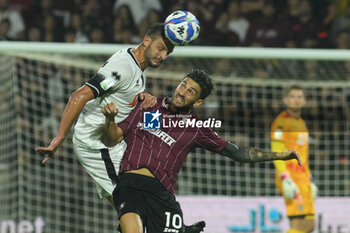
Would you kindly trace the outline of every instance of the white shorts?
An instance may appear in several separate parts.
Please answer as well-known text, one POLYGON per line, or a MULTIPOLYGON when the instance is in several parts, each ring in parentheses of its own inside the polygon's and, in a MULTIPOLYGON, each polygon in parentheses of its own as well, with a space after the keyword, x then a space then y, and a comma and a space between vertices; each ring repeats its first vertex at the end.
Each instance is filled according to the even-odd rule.
POLYGON ((81 147, 75 143, 73 146, 74 150, 74 154, 88 174, 93 178, 96 183, 97 190, 100 198, 111 196, 116 186, 116 181, 119 170, 120 164, 122 158, 127 145, 124 140, 122 142, 113 147, 102 149, 100 150, 96 149, 92 149, 81 147))

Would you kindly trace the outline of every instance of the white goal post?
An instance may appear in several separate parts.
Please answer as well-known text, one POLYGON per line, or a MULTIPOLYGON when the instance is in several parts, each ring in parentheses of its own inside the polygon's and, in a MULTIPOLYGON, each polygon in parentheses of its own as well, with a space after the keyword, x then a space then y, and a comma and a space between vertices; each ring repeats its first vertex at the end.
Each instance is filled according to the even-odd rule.
MULTIPOLYGON (((123 48, 132 47, 137 45, 46 43, 22 42, 0 42, 0 223, 0 233, 2 227, 11 232, 13 225, 3 220, 12 219, 16 221, 30 220, 34 230, 36 220, 39 226, 42 218, 46 225, 45 232, 113 232, 116 226, 116 213, 108 202, 99 199, 93 183, 72 154, 71 135, 57 152, 57 156, 44 167, 40 166, 41 156, 33 151, 35 147, 47 145, 58 130, 59 118, 71 93, 87 81, 112 53, 123 48)), ((194 46, 176 47, 161 67, 147 70, 147 91, 157 96, 169 96, 183 76, 193 68, 205 69, 215 81, 215 91, 206 101, 205 105, 197 110, 203 118, 214 117, 223 121, 223 126, 217 130, 220 135, 241 145, 256 147, 269 150, 270 144, 270 123, 284 107, 282 101, 283 90, 292 84, 298 84, 306 89, 308 103, 303 113, 310 132, 310 166, 322 197, 350 197, 350 142, 349 127, 350 113, 348 104, 350 100, 350 51, 342 50, 314 49, 238 48, 194 46)), ((179 174, 177 191, 178 195, 205 196, 247 196, 254 197, 279 195, 274 183, 274 168, 272 163, 242 164, 200 149, 192 151, 179 174)))

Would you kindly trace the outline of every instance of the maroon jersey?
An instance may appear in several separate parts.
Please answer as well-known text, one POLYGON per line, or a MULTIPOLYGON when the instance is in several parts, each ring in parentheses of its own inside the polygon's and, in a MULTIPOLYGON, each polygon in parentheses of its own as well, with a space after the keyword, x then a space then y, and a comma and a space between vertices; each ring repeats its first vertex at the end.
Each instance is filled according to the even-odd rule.
POLYGON ((139 102, 134 109, 124 121, 118 125, 123 130, 125 139, 127 143, 127 148, 124 154, 121 165, 120 173, 130 170, 138 169, 146 166, 155 176, 170 192, 175 193, 177 175, 183 163, 190 151, 196 147, 200 147, 215 152, 221 152, 228 143, 225 139, 221 138, 209 127, 197 127, 198 125, 192 125, 185 127, 180 122, 184 123, 186 121, 192 122, 200 120, 196 115, 187 114, 184 119, 184 114, 179 115, 171 112, 166 105, 171 102, 169 98, 158 98, 155 106, 146 110, 141 110, 139 102), (161 129, 145 129, 143 126, 143 119, 144 111, 158 111, 161 113, 161 129))

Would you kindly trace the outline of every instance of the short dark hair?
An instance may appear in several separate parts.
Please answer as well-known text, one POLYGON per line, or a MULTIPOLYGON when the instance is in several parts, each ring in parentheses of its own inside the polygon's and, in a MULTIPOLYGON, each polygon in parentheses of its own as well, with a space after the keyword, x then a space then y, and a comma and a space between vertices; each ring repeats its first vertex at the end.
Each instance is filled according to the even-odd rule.
POLYGON ((162 23, 157 23, 150 26, 150 27, 147 31, 145 36, 148 36, 152 38, 152 40, 157 39, 161 36, 166 45, 168 49, 168 54, 169 54, 174 51, 173 50, 175 46, 175 45, 171 43, 171 41, 167 38, 166 38, 164 30, 164 24, 162 23))
POLYGON ((298 85, 294 84, 295 85, 292 85, 285 89, 284 97, 285 96, 286 97, 289 95, 290 91, 295 90, 300 90, 304 92, 304 91, 303 87, 302 87, 298 85))
POLYGON ((204 100, 211 92, 214 88, 214 86, 212 82, 212 80, 205 71, 198 69, 192 69, 192 71, 187 74, 186 74, 185 78, 190 78, 194 81, 200 86, 201 90, 200 95, 200 99, 202 99, 204 100))

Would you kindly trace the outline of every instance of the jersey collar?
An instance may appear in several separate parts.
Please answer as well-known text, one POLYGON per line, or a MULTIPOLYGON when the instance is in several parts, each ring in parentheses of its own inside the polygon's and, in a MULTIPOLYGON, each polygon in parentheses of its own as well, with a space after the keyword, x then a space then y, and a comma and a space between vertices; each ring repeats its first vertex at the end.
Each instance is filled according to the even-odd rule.
POLYGON ((139 63, 136 59, 134 55, 131 50, 132 50, 132 48, 128 48, 127 51, 137 65, 141 70, 141 67, 139 63))

